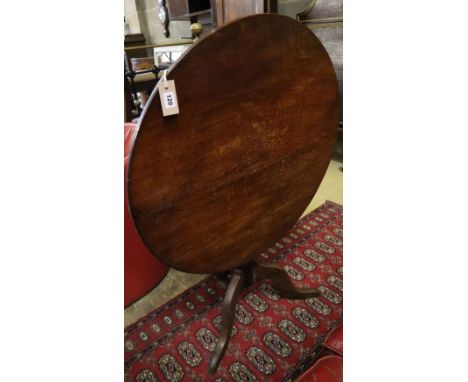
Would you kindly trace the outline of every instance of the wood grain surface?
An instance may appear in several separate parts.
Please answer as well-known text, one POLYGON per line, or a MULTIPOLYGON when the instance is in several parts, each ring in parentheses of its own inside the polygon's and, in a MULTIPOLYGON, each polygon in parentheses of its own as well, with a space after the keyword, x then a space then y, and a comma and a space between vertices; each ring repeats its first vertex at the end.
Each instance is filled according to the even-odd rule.
POLYGON ((179 115, 162 117, 159 95, 155 89, 144 111, 135 135, 127 176, 128 200, 135 225, 147 247, 164 263, 179 270, 194 273, 213 273, 227 270, 244 265, 276 242, 299 218, 318 188, 329 163, 338 125, 338 91, 336 77, 328 54, 312 32, 294 20, 280 15, 262 14, 241 19, 212 32, 188 49, 167 74, 167 78, 175 80, 180 111, 179 115))

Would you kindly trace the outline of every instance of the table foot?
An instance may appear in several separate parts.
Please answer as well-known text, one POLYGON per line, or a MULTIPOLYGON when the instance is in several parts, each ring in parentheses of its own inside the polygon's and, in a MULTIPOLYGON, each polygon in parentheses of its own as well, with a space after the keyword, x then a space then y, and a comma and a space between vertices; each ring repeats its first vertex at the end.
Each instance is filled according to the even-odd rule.
POLYGON ((309 298, 320 297, 321 293, 318 289, 312 288, 297 288, 291 281, 289 276, 285 270, 273 263, 262 264, 254 265, 254 278, 256 282, 265 279, 270 280, 272 284, 280 293, 284 297, 290 299, 305 299, 309 298))
POLYGON ((210 375, 214 374, 227 348, 231 336, 235 311, 235 307, 238 299, 238 295, 245 286, 245 273, 242 271, 237 269, 232 272, 232 276, 223 302, 221 326, 220 335, 218 339, 214 353, 209 363, 209 371, 210 375))

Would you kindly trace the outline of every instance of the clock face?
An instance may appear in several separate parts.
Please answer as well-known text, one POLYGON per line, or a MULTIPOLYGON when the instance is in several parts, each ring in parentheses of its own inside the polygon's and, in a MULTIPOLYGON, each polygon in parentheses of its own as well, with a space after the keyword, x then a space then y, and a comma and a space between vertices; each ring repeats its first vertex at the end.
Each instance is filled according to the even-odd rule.
POLYGON ((159 21, 160 19, 161 24, 165 24, 167 20, 167 11, 165 7, 163 6, 161 6, 158 13, 159 21))

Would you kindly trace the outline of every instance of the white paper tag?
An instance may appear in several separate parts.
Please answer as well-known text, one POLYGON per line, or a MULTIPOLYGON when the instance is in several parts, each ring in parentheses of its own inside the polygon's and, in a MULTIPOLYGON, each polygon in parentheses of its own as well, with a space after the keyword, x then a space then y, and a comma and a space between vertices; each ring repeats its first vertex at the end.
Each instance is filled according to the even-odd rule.
POLYGON ((171 91, 166 91, 168 92, 163 92, 162 95, 164 100, 165 106, 165 108, 171 108, 176 107, 174 100, 174 93, 171 91))
POLYGON ((168 116, 172 115, 179 114, 179 110, 176 90, 175 88, 175 84, 174 80, 166 80, 164 76, 158 84, 158 89, 160 97, 163 116, 168 116))

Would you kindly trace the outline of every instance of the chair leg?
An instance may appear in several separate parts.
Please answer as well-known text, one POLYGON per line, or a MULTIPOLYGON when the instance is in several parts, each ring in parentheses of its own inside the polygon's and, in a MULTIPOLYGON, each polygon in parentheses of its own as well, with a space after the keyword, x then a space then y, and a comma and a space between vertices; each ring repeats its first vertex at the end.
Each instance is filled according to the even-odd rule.
POLYGON ((237 269, 232 272, 232 276, 223 302, 222 313, 221 329, 214 353, 209 363, 209 372, 212 376, 216 370, 227 348, 231 335, 236 305, 240 291, 245 287, 245 273, 242 271, 237 269))
POLYGON ((270 264, 263 264, 254 266, 254 275, 255 281, 259 281, 263 279, 269 279, 277 290, 281 293, 282 297, 290 299, 304 299, 316 297, 320 297, 321 293, 318 289, 312 288, 297 288, 291 281, 289 276, 286 271, 277 265, 269 263, 270 264))

